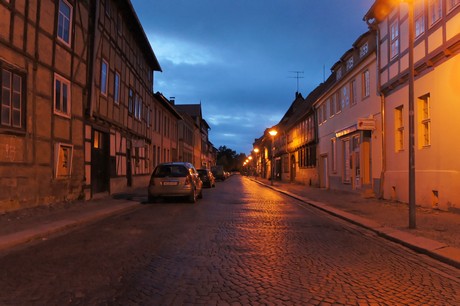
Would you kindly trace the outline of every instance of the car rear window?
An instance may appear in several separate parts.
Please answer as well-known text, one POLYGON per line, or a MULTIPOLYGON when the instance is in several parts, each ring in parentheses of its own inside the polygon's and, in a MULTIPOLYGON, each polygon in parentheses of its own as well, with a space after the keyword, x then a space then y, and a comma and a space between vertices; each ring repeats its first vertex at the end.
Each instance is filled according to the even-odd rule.
POLYGON ((184 177, 188 175, 188 171, 186 167, 179 165, 161 165, 156 168, 154 173, 153 176, 156 177, 184 177))
POLYGON ((201 169, 197 170, 200 175, 207 175, 207 170, 199 170, 201 169))

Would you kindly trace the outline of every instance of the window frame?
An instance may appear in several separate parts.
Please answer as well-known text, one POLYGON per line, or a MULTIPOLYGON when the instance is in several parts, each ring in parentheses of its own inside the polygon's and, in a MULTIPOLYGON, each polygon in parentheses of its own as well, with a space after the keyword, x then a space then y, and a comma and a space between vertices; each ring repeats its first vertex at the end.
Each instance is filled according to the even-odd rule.
POLYGON ((419 120, 419 148, 426 148, 431 146, 431 117, 430 104, 431 106, 430 99, 430 94, 428 94, 418 98, 419 120))
POLYGON ((24 131, 26 127, 26 87, 26 78, 25 74, 15 70, 8 67, 3 67, 0 62, 0 128, 5 129, 11 129, 20 131, 24 131), (10 74, 9 79, 9 87, 5 87, 3 83, 3 75, 4 71, 10 74), (9 123, 3 123, 3 115, 4 109, 8 109, 9 115, 8 114, 9 123), (9 106, 3 103, 4 90, 8 90, 9 106), (15 94, 19 96, 19 105, 17 108, 15 105, 15 94), (15 78, 19 79, 19 90, 15 89, 15 78), (19 112, 18 122, 16 123, 14 118, 15 112, 19 112))
POLYGON ((118 105, 120 104, 120 89, 121 85, 120 78, 120 73, 117 71, 115 71, 114 80, 114 103, 118 105))
POLYGON ((396 58, 399 54, 399 22, 398 20, 394 20, 394 21, 390 23, 390 46, 389 44, 390 50, 390 59, 392 59, 396 58))
POLYGON ((57 39, 69 47, 71 47, 72 42, 73 22, 73 6, 66 0, 59 0, 57 16, 57 26, 56 33, 57 39), (61 15, 64 18, 68 19, 68 42, 65 38, 65 24, 66 26, 65 20, 63 20, 62 31, 60 34, 61 30, 60 32, 61 15), (66 16, 61 10, 61 4, 66 5, 70 10, 69 15, 71 16, 66 16))
POLYGON ((54 74, 53 91, 54 89, 53 98, 54 96, 53 102, 53 106, 54 114, 69 118, 71 117, 71 82, 67 79, 57 73, 54 74), (62 93, 64 88, 64 85, 66 85, 68 89, 67 92, 67 100, 65 104, 64 103, 62 94, 59 95, 59 107, 57 107, 57 84, 58 80, 60 83, 60 93, 62 93), (64 111, 63 108, 66 108, 67 111, 64 111))
POLYGON ((369 69, 367 69, 362 72, 362 97, 363 99, 366 98, 370 96, 370 73, 369 69))
POLYGON ((442 11, 443 5, 442 0, 428 0, 428 17, 429 27, 431 27, 438 23, 442 18, 443 13, 442 11))
POLYGON ((103 96, 107 97, 108 95, 108 88, 109 70, 109 66, 108 61, 103 58, 102 58, 101 62, 100 79, 100 91, 103 96), (106 68, 104 74, 104 64, 106 68))
POLYGON ((416 39, 424 34, 426 29, 425 12, 425 5, 423 1, 420 1, 416 3, 418 4, 414 4, 414 21, 415 35, 415 39, 416 39))

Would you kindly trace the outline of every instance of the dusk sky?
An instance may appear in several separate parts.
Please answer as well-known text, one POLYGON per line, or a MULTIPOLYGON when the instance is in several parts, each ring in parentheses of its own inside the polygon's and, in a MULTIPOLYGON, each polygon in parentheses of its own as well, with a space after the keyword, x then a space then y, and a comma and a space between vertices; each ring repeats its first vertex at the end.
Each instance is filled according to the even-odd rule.
POLYGON ((176 104, 202 104, 203 116, 210 126, 210 140, 216 148, 223 145, 240 153, 250 153, 254 139, 262 136, 265 129, 278 123, 294 99, 297 88, 296 71, 303 71, 299 80, 299 91, 304 97, 330 75, 330 69, 351 46, 359 36, 367 31, 367 24, 361 19, 373 4, 372 0, 131 0, 163 70, 155 73, 154 90, 162 93, 166 98, 175 97, 176 104))

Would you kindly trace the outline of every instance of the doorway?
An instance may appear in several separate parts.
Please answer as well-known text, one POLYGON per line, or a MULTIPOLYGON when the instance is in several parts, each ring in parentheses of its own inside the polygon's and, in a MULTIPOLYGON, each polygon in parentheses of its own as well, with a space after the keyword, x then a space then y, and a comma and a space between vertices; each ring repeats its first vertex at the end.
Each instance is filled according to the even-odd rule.
POLYGON ((91 153, 91 179, 92 193, 100 193, 109 191, 109 183, 110 179, 109 170, 109 163, 110 159, 109 152, 109 134, 102 132, 98 130, 93 130, 92 146, 91 153))

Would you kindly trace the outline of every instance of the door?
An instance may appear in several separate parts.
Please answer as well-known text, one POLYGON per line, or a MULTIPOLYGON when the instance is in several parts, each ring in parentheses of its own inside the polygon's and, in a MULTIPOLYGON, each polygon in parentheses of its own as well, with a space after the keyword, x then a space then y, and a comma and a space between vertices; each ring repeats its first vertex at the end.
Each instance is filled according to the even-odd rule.
POLYGON ((360 144, 360 135, 354 135, 352 139, 352 165, 353 187, 354 189, 361 188, 361 175, 360 144))
POLYGON ((296 163, 295 156, 296 155, 292 154, 290 160, 290 180, 291 182, 295 181, 296 175, 296 163))
POLYGON ((91 156, 91 183, 93 195, 95 193, 105 192, 109 191, 109 183, 110 179, 109 168, 110 157, 109 144, 109 135, 106 133, 97 130, 93 130, 93 134, 91 156))
POLYGON ((344 160, 343 167, 343 182, 346 183, 351 183, 351 168, 352 164, 350 150, 350 141, 349 139, 345 139, 344 141, 343 139, 343 156, 344 160))

